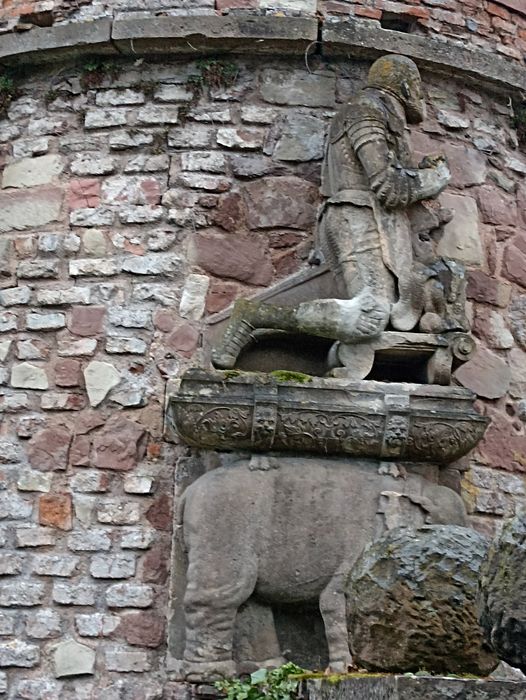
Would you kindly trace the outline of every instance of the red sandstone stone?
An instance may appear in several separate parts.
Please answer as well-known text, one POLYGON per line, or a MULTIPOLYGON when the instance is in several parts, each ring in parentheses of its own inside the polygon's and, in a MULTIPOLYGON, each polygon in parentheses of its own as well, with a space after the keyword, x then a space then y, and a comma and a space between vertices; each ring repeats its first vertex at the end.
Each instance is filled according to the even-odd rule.
POLYGON ((71 495, 67 494, 44 494, 39 497, 39 525, 55 527, 64 530, 70 530, 72 527, 72 504, 71 495))
POLYGON ((167 348, 186 357, 191 357, 198 345, 199 337, 199 331, 189 324, 186 323, 175 329, 166 339, 166 344, 167 348))
POLYGON ((257 9, 258 5, 258 0, 216 0, 216 9, 222 11, 233 9, 257 9))
POLYGON ((470 360, 458 368, 454 374, 455 378, 459 382, 465 387, 470 389, 480 396, 491 399, 499 398, 503 396, 509 388, 511 377, 511 372, 509 367, 501 358, 490 351, 483 348, 479 348, 470 360))
POLYGON ((354 13, 357 17, 358 16, 374 19, 381 19, 382 15, 382 10, 370 7, 366 7, 356 6, 354 13))
POLYGON ((76 466, 89 466, 90 464, 91 438, 86 435, 76 435, 73 439, 70 450, 70 454, 69 456, 71 465, 76 466))
POLYGON ((489 223, 513 226, 517 224, 517 207, 515 203, 515 199, 495 187, 489 186, 480 187, 477 197, 483 223, 489 223))
POLYGON ((491 1, 487 1, 486 4, 486 11, 491 14, 499 17, 506 20, 510 20, 510 14, 507 10, 491 1))
POLYGON ((75 421, 75 434, 79 435, 83 435, 105 424, 105 419, 96 411, 89 409, 83 412, 75 421))
POLYGON ((480 270, 470 270, 468 273, 467 298, 482 303, 486 303, 502 307, 506 307, 509 302, 511 294, 511 285, 500 281, 488 275, 480 270))
POLYGON ((144 440, 145 432, 143 426, 118 414, 109 419, 103 429, 93 438, 93 450, 92 463, 94 467, 122 471, 127 471, 133 469, 144 454, 144 440))
POLYGON ((165 621, 162 617, 148 612, 137 612, 128 614, 122 617, 116 633, 124 638, 128 644, 136 646, 155 648, 161 645, 164 641, 165 621))
POLYGON ((142 561, 141 568, 141 578, 144 583, 154 583, 163 584, 167 580, 169 563, 169 544, 164 547, 160 545, 156 545, 147 552, 142 561))
POLYGON ((239 290, 238 286, 233 283, 221 281, 222 280, 213 280, 210 285, 206 300, 206 311, 211 314, 217 313, 227 307, 238 296, 239 290))
POLYGON ((221 235, 211 235, 197 234, 195 241, 196 245, 196 263, 205 270, 216 276, 236 279, 254 285, 260 286, 269 284, 273 276, 272 264, 268 255, 268 242, 262 238, 236 237, 229 237, 221 235))
POLYGON ((505 470, 526 472, 526 435, 524 435, 524 428, 518 428, 517 421, 512 421, 496 411, 491 411, 489 414, 491 421, 483 439, 476 450, 483 456, 485 462, 493 467, 505 470))
POLYGON ((160 495, 152 504, 146 512, 146 517, 153 527, 159 530, 171 531, 172 521, 172 514, 171 510, 172 506, 172 499, 166 495, 160 495))
POLYGON ((69 316, 67 323, 68 328, 73 334, 85 337, 96 335, 102 333, 104 317, 106 311, 105 307, 89 306, 90 307, 80 306, 72 307, 69 316))
POLYGON ((46 428, 41 430, 28 442, 27 449, 27 454, 30 464, 35 468, 44 471, 52 471, 63 470, 67 469, 69 448, 71 440, 71 432, 62 426, 60 426, 46 428))
POLYGON ((68 205, 71 210, 82 208, 92 208, 100 206, 100 197, 101 185, 99 180, 92 178, 71 180, 69 184, 68 201, 68 205))
POLYGON ((67 387, 78 386, 81 382, 81 364, 78 360, 70 359, 61 359, 56 362, 54 368, 55 380, 56 386, 67 387))
POLYGON ((523 287, 526 287, 526 253, 521 250, 514 244, 511 244, 506 247, 503 258, 502 271, 505 277, 511 281, 516 283, 523 287))
POLYGON ((216 209, 212 214, 211 221, 225 230, 230 232, 243 229, 245 221, 245 209, 242 197, 239 193, 230 193, 220 198, 216 209))
POLYGON ((318 187, 312 183, 296 177, 268 177, 245 185, 243 191, 247 209, 249 226, 254 229, 283 227, 288 228, 310 229, 315 224, 319 194, 318 187))
POLYGON ((168 332, 173 331, 180 319, 179 315, 174 312, 167 309, 159 309, 154 313, 153 320, 155 328, 163 332, 168 332))
POLYGON ((160 186, 158 181, 154 178, 149 178, 141 181, 140 183, 140 187, 144 194, 145 198, 147 204, 151 205, 155 205, 160 203, 161 197, 160 186))

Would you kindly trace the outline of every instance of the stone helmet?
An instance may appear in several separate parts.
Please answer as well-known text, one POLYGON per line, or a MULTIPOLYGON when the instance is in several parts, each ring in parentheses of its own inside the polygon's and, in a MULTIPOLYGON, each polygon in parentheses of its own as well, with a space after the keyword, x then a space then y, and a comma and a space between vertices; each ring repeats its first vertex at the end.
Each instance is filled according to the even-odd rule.
POLYGON ((425 117, 425 104, 423 95, 421 78, 416 63, 406 56, 392 54, 384 56, 375 61, 369 71, 367 85, 387 91, 396 97, 404 107, 407 119, 411 123, 422 122, 425 117))

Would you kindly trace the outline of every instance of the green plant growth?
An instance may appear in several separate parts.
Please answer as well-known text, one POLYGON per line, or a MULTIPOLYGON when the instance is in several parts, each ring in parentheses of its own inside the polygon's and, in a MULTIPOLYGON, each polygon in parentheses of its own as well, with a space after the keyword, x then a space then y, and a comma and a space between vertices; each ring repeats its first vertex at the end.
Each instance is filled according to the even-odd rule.
POLYGON ((101 86, 106 78, 115 79, 118 77, 120 70, 116 64, 110 61, 105 61, 99 58, 89 58, 82 66, 80 80, 81 88, 85 91, 96 88, 101 86))
POLYGON ((5 115, 10 104, 20 93, 19 89, 16 86, 13 78, 8 75, 4 74, 0 76, 0 117, 5 115))
POLYGON ((297 697, 297 692, 300 682, 299 675, 306 673, 303 669, 292 663, 287 663, 277 669, 273 670, 260 669, 253 673, 246 680, 237 678, 217 681, 214 686, 226 695, 226 700, 292 700, 297 697))
POLYGON ((198 60, 196 66, 198 72, 189 76, 186 84, 188 89, 192 96, 190 101, 179 109, 179 121, 184 124, 189 113, 199 100, 201 96, 211 89, 226 89, 233 86, 237 79, 239 71, 235 64, 212 58, 198 60))
POLYGON ((274 370, 269 374, 278 381, 290 381, 298 383, 308 383, 312 381, 312 376, 304 373, 294 371, 284 370, 274 370))

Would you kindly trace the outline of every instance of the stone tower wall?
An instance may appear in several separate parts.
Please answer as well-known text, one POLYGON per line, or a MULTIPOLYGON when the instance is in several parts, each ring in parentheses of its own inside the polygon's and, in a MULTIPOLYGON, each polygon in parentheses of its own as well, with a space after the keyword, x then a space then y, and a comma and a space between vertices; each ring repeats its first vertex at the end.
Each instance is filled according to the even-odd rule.
MULTIPOLYGON (((147 3, 68 3, 3 3, 5 28, 17 22, 34 28, 0 37, 0 57, 13 84, 10 103, 0 121, 0 585, 0 694, 10 698, 127 698, 179 697, 164 668, 173 503, 192 467, 187 448, 163 438, 163 405, 166 380, 201 361, 206 316, 306 266, 314 230, 325 129, 336 107, 362 85, 371 58, 384 50, 407 50, 422 66, 430 115, 423 129, 412 133, 418 153, 446 151, 454 176, 443 202, 457 213, 446 233, 443 251, 468 266, 470 311, 481 350, 461 380, 481 394, 480 409, 494 419, 485 439, 471 458, 469 472, 450 470, 451 484, 460 483, 475 527, 488 534, 524 499, 526 460, 526 163, 509 103, 526 86, 520 55, 500 58, 470 51, 440 34, 445 53, 423 47, 419 31, 458 16, 461 6, 487 21, 488 33, 465 33, 463 41, 498 41, 501 48, 521 46, 507 41, 504 24, 516 3, 506 0, 476 10, 470 2, 382 3, 418 19, 419 30, 402 36, 366 19, 348 25, 345 14, 375 14, 381 4, 283 2, 284 15, 299 6, 299 16, 271 15, 269 2, 191 2, 199 32, 185 2, 147 3), (88 669, 85 677, 68 676, 60 653, 69 639, 83 646, 64 649, 75 673, 88 669), (270 9, 247 29, 243 10, 270 9), (339 19, 320 28, 316 8, 339 19), (149 12, 148 18, 120 16, 125 11, 149 12), (44 23, 49 12, 54 26, 36 28, 33 21, 44 23), (216 53, 203 59, 202 46, 216 53), (167 14, 153 20, 152 9, 167 14)), ((518 33, 526 18, 515 12, 513 25, 518 33)))

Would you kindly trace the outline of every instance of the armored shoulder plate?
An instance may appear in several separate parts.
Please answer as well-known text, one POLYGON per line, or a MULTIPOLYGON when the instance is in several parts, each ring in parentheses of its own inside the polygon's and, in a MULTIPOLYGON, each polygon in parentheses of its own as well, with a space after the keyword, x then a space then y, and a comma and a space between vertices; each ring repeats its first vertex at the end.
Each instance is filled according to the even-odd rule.
POLYGON ((370 94, 366 94, 362 92, 352 99, 338 111, 332 121, 329 133, 329 139, 330 143, 335 143, 348 131, 351 126, 366 120, 380 122, 387 125, 389 114, 380 99, 370 94))

